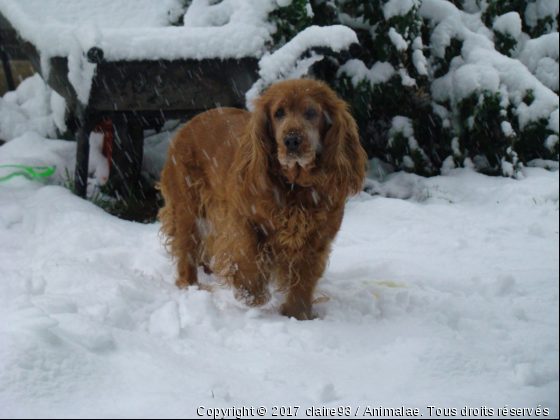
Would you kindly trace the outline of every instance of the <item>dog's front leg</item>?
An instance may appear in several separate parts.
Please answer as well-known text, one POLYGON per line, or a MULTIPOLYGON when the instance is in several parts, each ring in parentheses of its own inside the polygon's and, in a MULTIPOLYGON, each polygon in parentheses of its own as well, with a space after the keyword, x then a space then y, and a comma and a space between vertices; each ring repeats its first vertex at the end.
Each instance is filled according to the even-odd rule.
POLYGON ((249 221, 241 216, 228 216, 219 227, 220 235, 216 242, 211 265, 212 271, 224 282, 234 287, 236 298, 251 307, 262 306, 270 300, 270 296, 268 288, 268 279, 265 271, 263 258, 259 251, 257 233, 249 221))
POLYGON ((293 261, 288 264, 287 271, 284 275, 289 283, 289 287, 285 302, 281 308, 281 314, 285 316, 299 320, 311 320, 317 318, 312 307, 313 299, 313 295, 318 282, 325 270, 328 256, 328 252, 320 253, 313 252, 304 259, 293 261))

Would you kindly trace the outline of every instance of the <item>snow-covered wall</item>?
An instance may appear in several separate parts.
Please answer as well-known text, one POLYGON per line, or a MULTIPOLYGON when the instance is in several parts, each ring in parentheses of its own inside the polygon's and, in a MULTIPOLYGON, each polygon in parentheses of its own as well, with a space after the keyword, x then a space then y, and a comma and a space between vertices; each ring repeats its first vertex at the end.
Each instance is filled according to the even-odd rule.
MULTIPOLYGON (((69 79, 76 91, 79 100, 86 105, 88 101, 96 65, 87 60, 85 54, 92 47, 101 48, 107 61, 135 60, 220 59, 254 57, 262 57, 277 27, 269 19, 269 14, 279 7, 292 3, 273 0, 224 0, 220 2, 209 0, 193 0, 187 9, 181 0, 99 0, 94 2, 87 0, 0 0, 0 13, 6 16, 22 37, 33 44, 41 54, 43 76, 49 73, 49 60, 56 56, 69 57, 69 79)), ((307 61, 297 62, 302 54, 311 47, 328 47, 338 52, 359 41, 356 35, 350 28, 340 26, 327 29, 317 27, 309 28, 273 55, 267 54, 260 63, 261 80, 254 92, 276 80, 304 75, 310 66, 322 57, 315 57, 307 61)))
POLYGON ((277 5, 276 0, 225 0, 215 5, 209 0, 195 0, 186 12, 181 0, 48 0, 0 0, 0 11, 11 23, 23 39, 32 43, 41 55, 43 76, 48 75, 50 58, 57 56, 69 57, 69 78, 78 95, 78 99, 84 104, 88 102, 95 65, 88 62, 84 55, 91 47, 100 47, 107 61, 158 59, 171 60, 192 58, 196 59, 260 57, 274 27, 267 19, 269 14, 277 5), (179 24, 182 16, 185 24, 179 24))

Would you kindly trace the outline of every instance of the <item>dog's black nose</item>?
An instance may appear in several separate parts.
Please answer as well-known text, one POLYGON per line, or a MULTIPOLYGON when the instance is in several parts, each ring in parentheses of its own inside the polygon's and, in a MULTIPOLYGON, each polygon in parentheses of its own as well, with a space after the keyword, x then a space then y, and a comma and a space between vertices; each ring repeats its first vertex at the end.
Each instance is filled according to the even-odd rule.
POLYGON ((295 134, 291 133, 293 134, 288 134, 284 139, 284 143, 289 151, 293 152, 297 151, 302 143, 302 138, 299 134, 295 134))

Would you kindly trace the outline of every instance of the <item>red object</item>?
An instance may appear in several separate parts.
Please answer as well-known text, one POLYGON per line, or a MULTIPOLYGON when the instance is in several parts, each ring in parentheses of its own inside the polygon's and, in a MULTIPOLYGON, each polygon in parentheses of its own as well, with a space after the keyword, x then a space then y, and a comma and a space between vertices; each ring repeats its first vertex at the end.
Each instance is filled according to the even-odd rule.
POLYGON ((103 143, 102 154, 108 159, 109 171, 111 170, 112 160, 112 155, 114 144, 114 137, 113 124, 112 120, 108 119, 102 122, 97 124, 94 129, 94 132, 98 133, 102 133, 104 136, 103 143))

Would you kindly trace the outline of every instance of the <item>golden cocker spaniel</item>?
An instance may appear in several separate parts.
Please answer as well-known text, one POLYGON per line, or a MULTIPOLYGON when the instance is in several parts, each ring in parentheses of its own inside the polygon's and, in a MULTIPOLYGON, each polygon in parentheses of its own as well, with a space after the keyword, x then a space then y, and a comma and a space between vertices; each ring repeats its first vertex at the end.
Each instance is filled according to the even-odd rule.
POLYGON ((360 192, 366 174, 367 156, 360 144, 356 123, 349 113, 347 105, 325 84, 308 78, 275 83, 256 101, 253 113, 226 107, 209 111, 194 118, 177 133, 170 147, 168 160, 163 170, 160 188, 165 199, 165 206, 160 212, 163 236, 172 255, 178 262, 177 286, 183 288, 198 284, 197 268, 202 265, 207 273, 214 273, 222 283, 234 287, 236 297, 250 306, 261 306, 270 300, 269 284, 288 294, 281 310, 283 315, 301 320, 313 319, 312 303, 314 290, 326 267, 332 243, 340 227, 347 198, 360 192))

